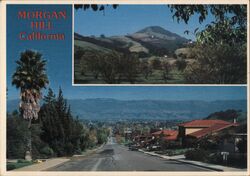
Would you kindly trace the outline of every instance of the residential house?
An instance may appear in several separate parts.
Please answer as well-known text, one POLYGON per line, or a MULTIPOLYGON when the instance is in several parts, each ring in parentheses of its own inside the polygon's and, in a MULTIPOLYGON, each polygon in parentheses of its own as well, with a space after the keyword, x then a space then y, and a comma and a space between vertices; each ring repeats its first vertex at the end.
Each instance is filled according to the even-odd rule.
POLYGON ((178 138, 183 146, 187 146, 191 143, 196 139, 198 139, 212 135, 215 135, 221 132, 222 130, 237 126, 239 125, 234 121, 234 123, 229 122, 221 120, 194 120, 188 122, 182 123, 178 125, 179 129, 178 138))
POLYGON ((152 133, 151 134, 153 138, 161 138, 168 141, 176 141, 178 138, 178 131, 176 130, 162 130, 152 133))

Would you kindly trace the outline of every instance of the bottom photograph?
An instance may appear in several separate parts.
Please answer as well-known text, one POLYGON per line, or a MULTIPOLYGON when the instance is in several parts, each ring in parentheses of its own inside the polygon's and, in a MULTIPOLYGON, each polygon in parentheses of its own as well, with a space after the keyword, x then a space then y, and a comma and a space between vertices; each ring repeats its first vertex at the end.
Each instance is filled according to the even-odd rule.
POLYGON ((119 87, 112 86, 108 87, 70 87, 50 88, 45 91, 40 104, 25 101, 30 97, 28 92, 22 93, 21 100, 13 94, 7 101, 7 170, 12 172, 19 171, 201 171, 210 172, 223 171, 227 172, 238 171, 247 171, 247 90, 245 86, 153 86, 149 87, 141 86, 127 86, 119 87))

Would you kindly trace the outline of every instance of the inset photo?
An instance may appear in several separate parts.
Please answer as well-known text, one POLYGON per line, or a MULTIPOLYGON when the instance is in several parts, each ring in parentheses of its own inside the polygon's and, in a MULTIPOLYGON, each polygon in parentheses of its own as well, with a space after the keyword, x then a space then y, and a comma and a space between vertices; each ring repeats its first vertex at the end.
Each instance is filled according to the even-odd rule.
POLYGON ((247 80, 247 5, 173 5, 169 4, 163 5, 89 5, 74 5, 74 47, 73 70, 73 85, 102 84, 246 84, 247 80))

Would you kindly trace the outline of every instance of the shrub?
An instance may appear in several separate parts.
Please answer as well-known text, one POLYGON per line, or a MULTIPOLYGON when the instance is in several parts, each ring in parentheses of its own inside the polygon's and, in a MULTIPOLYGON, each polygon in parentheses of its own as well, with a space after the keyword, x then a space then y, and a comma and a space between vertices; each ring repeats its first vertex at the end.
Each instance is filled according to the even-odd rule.
POLYGON ((240 153, 246 153, 247 151, 247 140, 243 140, 245 139, 241 140, 240 140, 237 145, 238 148, 240 153))
POLYGON ((46 156, 47 157, 51 157, 55 154, 54 153, 53 149, 47 146, 45 147, 43 147, 40 152, 42 154, 46 156))
POLYGON ((7 170, 12 170, 16 169, 16 165, 13 163, 8 163, 7 166, 7 170))
POLYGON ((193 149, 195 150, 190 150, 185 153, 186 160, 187 159, 199 161, 207 161, 208 155, 209 157, 209 152, 203 149, 193 149))
POLYGON ((19 159, 18 158, 17 163, 28 163, 31 162, 23 159, 19 159))

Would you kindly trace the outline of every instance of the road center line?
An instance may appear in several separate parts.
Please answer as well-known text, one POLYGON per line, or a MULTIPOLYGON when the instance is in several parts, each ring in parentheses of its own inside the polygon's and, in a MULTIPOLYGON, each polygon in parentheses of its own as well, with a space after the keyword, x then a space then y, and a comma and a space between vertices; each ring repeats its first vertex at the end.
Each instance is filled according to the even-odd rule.
POLYGON ((99 158, 95 165, 92 167, 91 171, 96 171, 98 168, 100 164, 103 159, 104 158, 99 158))

